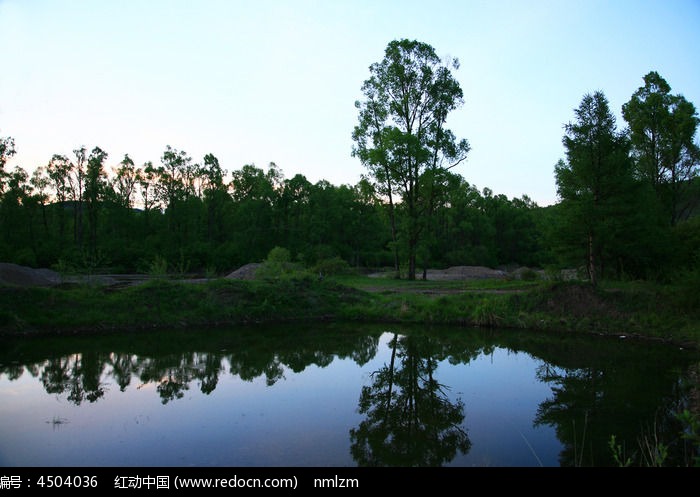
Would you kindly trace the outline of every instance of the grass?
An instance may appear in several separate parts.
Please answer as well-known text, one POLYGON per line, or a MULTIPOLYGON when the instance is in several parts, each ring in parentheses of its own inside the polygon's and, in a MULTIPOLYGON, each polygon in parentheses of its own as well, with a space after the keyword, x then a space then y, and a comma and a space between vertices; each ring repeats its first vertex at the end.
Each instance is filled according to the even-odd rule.
POLYGON ((332 277, 337 283, 367 291, 412 291, 416 292, 434 290, 438 290, 443 292, 456 291, 506 290, 519 290, 535 288, 541 285, 541 281, 530 281, 497 279, 489 278, 469 280, 414 280, 398 279, 390 277, 371 277, 360 275, 343 275, 332 277))
POLYGON ((321 279, 307 275, 268 280, 244 281, 220 278, 197 284, 160 279, 122 288, 77 285, 61 288, 28 288, 0 287, 0 333, 12 334, 100 332, 114 330, 140 330, 171 327, 230 325, 239 323, 312 320, 424 323, 480 327, 497 327, 637 336, 700 348, 700 311, 683 299, 683 288, 654 286, 630 282, 615 285, 604 284, 597 288, 581 283, 484 279, 468 281, 412 281, 354 275, 337 276, 321 279))

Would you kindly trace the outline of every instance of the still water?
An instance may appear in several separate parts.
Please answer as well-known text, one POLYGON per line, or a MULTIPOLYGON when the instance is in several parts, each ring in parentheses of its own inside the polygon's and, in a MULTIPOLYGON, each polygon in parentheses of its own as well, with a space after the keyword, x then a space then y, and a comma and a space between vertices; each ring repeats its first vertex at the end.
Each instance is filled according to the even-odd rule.
POLYGON ((616 464, 609 443, 613 435, 625 456, 640 457, 644 440, 661 440, 669 446, 668 464, 683 465, 688 452, 679 435, 684 427, 675 415, 687 406, 693 386, 686 381, 686 373, 700 363, 698 352, 617 338, 552 335, 524 331, 315 324, 85 337, 57 337, 3 341, 0 362, 0 466, 168 466, 179 467, 488 466, 511 467, 548 466, 607 466, 616 464))

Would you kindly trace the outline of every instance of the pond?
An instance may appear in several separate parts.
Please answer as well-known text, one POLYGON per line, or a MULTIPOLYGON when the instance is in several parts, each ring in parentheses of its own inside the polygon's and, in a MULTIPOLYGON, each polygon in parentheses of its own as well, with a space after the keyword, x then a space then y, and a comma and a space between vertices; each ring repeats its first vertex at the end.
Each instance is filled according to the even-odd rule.
POLYGON ((613 466, 628 457, 641 462, 652 442, 667 447, 666 463, 687 466, 688 448, 681 435, 685 427, 676 414, 687 408, 694 386, 687 381, 686 373, 700 363, 699 352, 624 338, 536 333, 532 331, 352 324, 314 324, 100 335, 92 337, 59 337, 4 340, 0 361, 0 467, 104 466, 243 467, 456 466, 460 467, 613 466))

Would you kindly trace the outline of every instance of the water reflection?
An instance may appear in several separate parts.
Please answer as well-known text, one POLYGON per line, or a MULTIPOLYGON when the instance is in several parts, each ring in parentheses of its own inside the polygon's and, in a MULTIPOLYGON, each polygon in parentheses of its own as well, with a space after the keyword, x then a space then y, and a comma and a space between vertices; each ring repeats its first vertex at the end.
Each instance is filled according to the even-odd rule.
POLYGON ((263 376, 268 387, 285 378, 284 371, 301 372, 311 365, 326 367, 336 359, 350 359, 361 366, 376 355, 380 332, 370 336, 359 332, 335 334, 299 329, 290 334, 280 328, 262 328, 253 330, 239 330, 232 333, 217 331, 207 332, 207 337, 198 337, 190 332, 155 333, 140 340, 128 335, 124 340, 137 348, 129 352, 119 351, 124 346, 119 337, 103 337, 97 341, 102 343, 101 350, 94 350, 95 340, 67 338, 62 344, 60 339, 43 340, 35 339, 25 343, 15 343, 5 356, 0 355, 0 374, 11 380, 18 380, 25 372, 40 379, 47 394, 66 395, 66 400, 77 405, 86 401, 92 403, 105 397, 105 383, 115 382, 123 393, 136 380, 139 388, 149 384, 154 384, 163 404, 182 398, 195 382, 202 394, 209 394, 216 389, 220 376, 228 373, 248 382, 263 376), (47 353, 50 357, 40 360, 47 353))
MULTIPOLYGON (((554 427, 563 446, 559 458, 560 466, 592 466, 602 464, 596 447, 608 447, 612 436, 625 441, 623 458, 650 465, 668 449, 662 464, 671 466, 688 465, 688 454, 698 451, 680 437, 685 428, 676 415, 690 406, 689 387, 681 379, 680 364, 672 364, 667 374, 659 374, 652 355, 637 356, 635 360, 626 360, 620 357, 607 356, 603 353, 598 355, 591 365, 587 366, 553 368, 550 363, 544 363, 537 371, 537 379, 551 386, 552 395, 541 402, 534 420, 535 425, 548 425, 554 427)), ((612 449, 604 453, 604 464, 611 464, 612 449)))
POLYGON ((352 454, 359 466, 441 466, 454 458, 457 452, 465 454, 469 451, 471 444, 466 431, 462 426, 465 417, 462 399, 451 401, 446 392, 450 387, 439 383, 435 376, 439 361, 443 359, 443 345, 433 338, 422 336, 400 336, 395 333, 389 344, 391 355, 389 364, 372 373, 372 383, 368 386, 363 386, 359 402, 359 412, 366 417, 350 434, 352 454))
MULTIPOLYGON (((685 380, 688 369, 700 362, 697 352, 598 338, 543 335, 530 332, 395 328, 389 331, 377 326, 348 327, 337 325, 320 327, 281 327, 117 335, 89 338, 59 338, 7 341, 0 354, 0 379, 10 384, 30 377, 38 381, 46 394, 78 407, 118 402, 119 395, 135 391, 154 391, 161 406, 182 406, 198 402, 206 413, 234 408, 205 402, 218 389, 231 389, 231 378, 263 387, 255 408, 268 416, 251 421, 233 421, 225 413, 211 422, 212 439, 227 429, 232 440, 268 421, 288 430, 314 430, 313 436, 333 440, 335 459, 316 448, 303 449, 298 441, 282 448, 280 440, 258 438, 256 459, 243 448, 217 447, 219 459, 204 458, 215 450, 203 446, 201 458, 193 462, 198 465, 358 465, 362 466, 525 465, 603 466, 616 464, 608 443, 613 434, 630 457, 652 457, 654 448, 667 450, 666 464, 686 465, 698 451, 679 436, 684 428, 675 414, 693 406, 685 380), (520 412, 531 426, 520 426, 506 443, 507 419, 520 412), (293 383, 299 405, 290 406, 289 396, 280 402, 275 386, 293 383), (525 446, 532 457, 514 455, 525 446), (288 454, 306 449, 303 460, 288 454), (549 445, 555 448, 551 459, 544 452, 549 445), (348 372, 361 371, 356 380, 348 372)), ((7 417, 21 411, 1 389, 7 417)), ((10 435, 0 429, 0 446, 9 446, 10 435)), ((297 434, 295 440, 313 437, 308 432, 297 434)), ((202 429, 184 423, 182 430, 202 429)))

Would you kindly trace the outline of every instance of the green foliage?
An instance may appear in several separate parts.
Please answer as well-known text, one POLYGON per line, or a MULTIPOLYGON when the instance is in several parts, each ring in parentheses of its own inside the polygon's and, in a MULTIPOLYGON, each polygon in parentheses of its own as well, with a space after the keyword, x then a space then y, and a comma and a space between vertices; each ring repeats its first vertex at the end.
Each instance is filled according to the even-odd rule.
POLYGON ((667 463, 669 456, 669 445, 661 441, 655 431, 641 437, 639 441, 641 452, 642 465, 648 467, 664 467, 667 463))
POLYGON ((474 323, 479 326, 494 327, 505 325, 507 319, 510 313, 504 300, 500 295, 487 295, 479 299, 475 304, 472 310, 471 316, 474 323))
POLYGON ((320 260, 312 267, 312 272, 319 275, 319 277, 333 276, 350 274, 352 271, 348 263, 344 260, 337 256, 320 260))
POLYGON ((633 461, 631 457, 625 457, 623 447, 617 443, 615 435, 611 435, 608 445, 613 455, 614 460, 618 467, 627 467, 631 466, 633 461))
POLYGON ((205 270, 205 278, 209 279, 216 278, 217 274, 216 266, 212 265, 207 265, 206 269, 205 270))
POLYGON ((690 443, 690 449, 693 465, 696 467, 700 467, 700 419, 695 415, 691 413, 687 408, 676 414, 677 419, 683 424, 684 430, 682 434, 682 438, 690 443))
POLYGON ((288 249, 281 247, 277 246, 270 250, 267 257, 266 262, 278 264, 289 264, 291 261, 291 255, 288 249))
POLYGON ((86 250, 81 252, 76 268, 78 273, 88 275, 94 275, 101 269, 106 268, 109 264, 109 260, 103 253, 101 250, 89 251, 86 250))
MULTIPOLYGON (((656 429, 655 429, 638 437, 639 451, 629 456, 625 455, 625 451, 622 445, 618 443, 614 434, 610 437, 608 445, 616 464, 620 467, 628 467, 634 465, 649 467, 663 467, 671 464, 671 444, 662 441, 656 429)), ((683 430, 680 434, 680 439, 688 442, 687 446, 680 448, 684 460, 680 464, 700 467, 700 420, 688 410, 684 409, 673 416, 683 425, 683 430)))
POLYGON ((35 254, 33 250, 29 248, 23 248, 16 251, 11 259, 17 264, 25 266, 33 267, 37 267, 37 259, 35 254))
POLYGON ((691 312, 696 314, 700 308, 700 281, 700 265, 678 272, 672 285, 674 298, 677 308, 685 312, 691 312))
POLYGON ((298 264, 292 263, 290 251, 286 248, 277 246, 270 250, 267 257, 260 266, 256 269, 256 278, 267 280, 276 280, 288 278, 296 275, 298 276, 302 273, 301 268, 298 264))
POLYGON ((561 224, 560 243, 568 244, 579 253, 580 263, 585 263, 591 283, 597 284, 601 270, 609 259, 614 260, 625 255, 616 251, 618 240, 624 240, 631 227, 625 224, 624 209, 630 210, 630 195, 633 182, 632 168, 628 156, 628 143, 625 135, 616 130, 615 117, 610 111, 607 99, 603 93, 599 91, 584 96, 579 107, 575 111, 576 121, 565 126, 566 133, 562 140, 566 149, 567 161, 561 160, 555 166, 557 191, 562 200, 561 213, 564 217, 561 224))
MULTIPOLYGON (((167 147, 159 166, 148 163, 138 168, 127 155, 112 178, 105 176, 106 152, 95 146, 90 154, 83 148, 75 150, 82 168, 79 172, 78 161, 57 155, 30 179, 28 174, 12 174, 12 191, 4 195, 0 213, 0 230, 7 234, 0 242, 0 260, 33 266, 52 267, 61 259, 70 263, 74 272, 167 273, 152 266, 155 253, 170 263, 167 272, 182 275, 191 272, 227 271, 255 260, 262 260, 275 245, 288 248, 298 262, 305 265, 330 264, 325 272, 341 271, 340 260, 353 267, 380 267, 393 264, 393 247, 407 254, 403 240, 391 241, 391 217, 378 189, 364 179, 355 186, 334 186, 323 180, 313 185, 300 174, 286 181, 274 164, 267 172, 250 164, 232 173, 233 181, 228 185, 215 157, 207 155, 204 168, 197 169, 186 153, 167 147), (69 187, 77 175, 87 173, 86 165, 90 168, 90 183, 82 193, 69 187)), ((535 263, 537 229, 532 225, 536 209, 526 200, 509 200, 500 195, 483 195, 456 174, 431 172, 433 206, 431 217, 421 221, 425 236, 417 263, 438 266, 472 264, 495 266, 514 258, 523 263, 535 263)), ((401 207, 393 212, 397 226, 409 227, 410 213, 401 207)), ((410 273, 410 264, 403 263, 403 277, 410 273)))
MULTIPOLYGON (((700 250, 700 216, 692 217, 700 189, 697 173, 700 151, 692 139, 699 122, 694 106, 679 95, 656 73, 649 73, 622 111, 630 133, 618 132, 602 92, 585 96, 564 138, 567 155, 554 171, 561 203, 540 208, 526 196, 511 199, 468 183, 450 168, 466 157, 470 144, 456 138, 445 126, 447 116, 462 105, 462 91, 452 72, 458 69, 457 60, 440 60, 431 45, 406 39, 390 42, 362 87, 364 101, 357 102, 358 120, 353 132, 353 151, 369 172, 357 185, 334 186, 324 179, 312 185, 301 173, 287 179, 273 162, 263 169, 249 163, 230 173, 222 169, 216 157, 209 153, 199 163, 183 151, 167 146, 158 164, 148 162, 139 167, 126 155, 112 175, 107 152, 98 147, 77 147, 71 156, 57 155, 30 175, 20 167, 8 172, 4 164, 15 152, 13 138, 0 138, 0 260, 35 267, 71 266, 71 271, 90 274, 98 271, 185 274, 192 272, 213 274, 265 259, 273 247, 286 247, 297 262, 325 275, 352 268, 394 267, 400 278, 419 278, 421 269, 462 265, 547 267, 596 269, 599 279, 634 280, 642 278, 677 286, 679 307, 697 306, 697 292, 688 291, 697 283, 696 255, 700 250), (152 268, 154 253, 171 263, 167 270, 152 268), (400 96, 407 105, 403 109, 391 105, 388 96, 400 96), (409 126, 412 115, 424 117, 424 127, 409 126)), ((279 266, 275 277, 286 273, 279 266)))
POLYGON ((160 255, 155 255, 155 256, 150 264, 148 269, 148 273, 151 277, 158 278, 163 278, 167 276, 168 272, 168 264, 166 259, 160 255))
POLYGON ((76 271, 72 263, 64 258, 60 258, 52 267, 52 269, 59 273, 63 277, 68 276, 66 275, 74 274, 76 271))
POLYGON ((385 195, 398 194, 401 199, 402 223, 397 226, 393 201, 389 206, 392 242, 401 241, 406 253, 409 280, 415 279, 418 249, 424 227, 432 224, 432 214, 440 188, 440 183, 446 170, 464 160, 471 147, 466 140, 457 141, 453 133, 445 127, 448 114, 463 104, 463 93, 459 83, 451 73, 459 67, 457 59, 442 61, 430 45, 414 40, 403 39, 391 41, 387 46, 382 60, 369 66, 371 75, 362 86, 365 102, 355 102, 359 112, 357 126, 353 129, 354 153, 368 169, 377 191, 385 195))
POLYGON ((175 274, 180 277, 185 277, 190 269, 191 264, 189 259, 185 256, 184 251, 180 251, 179 257, 174 265, 172 269, 175 274))
POLYGON ((628 102, 623 105, 622 113, 629 126, 637 175, 653 188, 660 208, 660 213, 668 225, 673 226, 687 215, 694 200, 684 195, 691 185, 691 181, 696 177, 700 160, 700 149, 694 141, 697 129, 700 122, 694 105, 679 94, 673 95, 669 84, 658 72, 652 71, 643 76, 644 86, 637 89, 628 102))

